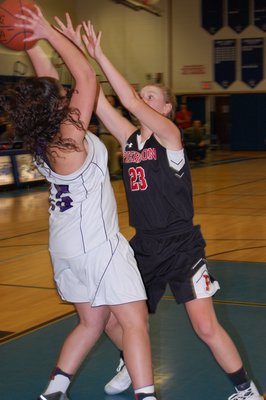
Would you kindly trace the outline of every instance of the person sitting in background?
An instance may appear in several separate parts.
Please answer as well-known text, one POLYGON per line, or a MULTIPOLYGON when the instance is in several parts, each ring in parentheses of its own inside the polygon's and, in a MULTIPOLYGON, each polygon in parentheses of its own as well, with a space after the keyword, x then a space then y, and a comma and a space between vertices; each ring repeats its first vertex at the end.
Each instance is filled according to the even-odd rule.
POLYGON ((190 127, 191 127, 192 113, 191 111, 188 111, 186 103, 182 103, 179 111, 176 112, 176 122, 180 130, 181 129, 186 129, 190 127))
POLYGON ((205 139, 205 129, 202 125, 202 124, 200 120, 194 120, 192 126, 192 127, 185 129, 184 134, 184 146, 186 150, 188 158, 191 160, 201 160, 205 159, 207 147, 205 139))

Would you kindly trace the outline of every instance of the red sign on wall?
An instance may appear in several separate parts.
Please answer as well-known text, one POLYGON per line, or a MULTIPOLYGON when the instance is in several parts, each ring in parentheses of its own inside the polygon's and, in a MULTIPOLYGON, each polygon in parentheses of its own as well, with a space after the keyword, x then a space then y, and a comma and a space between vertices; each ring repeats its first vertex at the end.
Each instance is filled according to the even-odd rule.
POLYGON ((203 65, 184 65, 181 69, 181 74, 186 75, 204 74, 205 74, 205 66, 203 65))

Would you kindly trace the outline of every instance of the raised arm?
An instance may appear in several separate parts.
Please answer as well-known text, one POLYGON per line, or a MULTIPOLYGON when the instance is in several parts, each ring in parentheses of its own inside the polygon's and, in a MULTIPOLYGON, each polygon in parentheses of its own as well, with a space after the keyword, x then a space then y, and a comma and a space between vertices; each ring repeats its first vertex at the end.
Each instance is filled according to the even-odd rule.
POLYGON ((67 12, 65 13, 66 23, 64 23, 61 19, 56 16, 54 18, 58 26, 55 26, 56 29, 65 36, 72 41, 75 45, 79 47, 79 48, 84 54, 86 53, 86 49, 82 40, 81 36, 81 32, 82 24, 78 24, 75 30, 74 28, 70 14, 67 12))
POLYGON ((96 104, 96 114, 103 123, 107 129, 111 134, 117 138, 121 145, 122 149, 124 149, 127 140, 130 135, 135 131, 136 131, 136 127, 126 118, 119 113, 108 101, 105 96, 101 87, 100 86, 98 97, 96 104))
MULTIPOLYGON (((134 125, 124 117, 108 102, 102 89, 99 84, 99 90, 96 103, 95 110, 96 114, 111 134, 117 138, 123 149, 127 139, 136 129, 134 125)), ((80 23, 75 29, 74 27, 69 13, 66 13, 66 23, 65 23, 57 17, 55 17, 58 27, 55 28, 64 35, 79 47, 81 51, 87 54, 87 50, 82 40, 81 35, 81 29, 82 25, 80 23)))
MULTIPOLYGON (((96 92, 96 76, 93 69, 84 55, 81 50, 63 35, 51 26, 42 14, 40 8, 36 6, 36 13, 24 7, 25 15, 19 15, 20 18, 24 20, 25 27, 31 31, 32 31, 32 36, 24 41, 29 41, 37 39, 46 39, 59 54, 63 59, 75 80, 75 88, 70 102, 70 106, 79 110, 81 120, 85 129, 86 129, 90 120, 94 105, 96 92)), ((62 128, 64 136, 75 136, 75 140, 78 140, 77 133, 73 127, 66 124, 62 128)), ((84 138, 84 132, 80 136, 80 140, 84 138)))
POLYGON ((171 149, 178 149, 182 147, 180 134, 179 130, 174 123, 152 108, 143 101, 132 87, 114 66, 103 52, 100 45, 101 35, 101 31, 96 37, 92 24, 89 22, 83 24, 86 34, 83 38, 86 47, 90 55, 95 59, 102 69, 114 90, 119 97, 121 102, 132 114, 136 116, 139 121, 157 135, 164 146, 171 149))
POLYGON ((37 76, 41 77, 42 76, 50 77, 55 79, 59 79, 59 76, 57 71, 51 60, 48 58, 46 54, 42 48, 39 44, 36 44, 35 46, 30 49, 27 50, 27 53, 30 59, 35 71, 37 76))

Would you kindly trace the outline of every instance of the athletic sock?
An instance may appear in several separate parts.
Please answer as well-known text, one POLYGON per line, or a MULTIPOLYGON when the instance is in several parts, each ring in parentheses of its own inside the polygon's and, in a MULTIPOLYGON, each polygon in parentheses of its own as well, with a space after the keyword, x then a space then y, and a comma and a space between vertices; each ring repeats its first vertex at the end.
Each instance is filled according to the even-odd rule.
POLYGON ((134 391, 135 395, 135 400, 156 400, 156 395, 154 390, 154 385, 149 385, 151 386, 148 386, 138 389, 134 391))
POLYGON ((45 394, 49 394, 57 392, 61 392, 64 393, 67 391, 68 387, 69 386, 73 375, 68 374, 61 370, 60 368, 56 367, 53 371, 51 375, 50 381, 44 393, 45 394))
POLYGON ((250 384, 251 382, 245 369, 242 367, 237 371, 233 373, 229 373, 228 376, 231 381, 235 387, 238 391, 242 391, 245 390, 250 387, 250 384))

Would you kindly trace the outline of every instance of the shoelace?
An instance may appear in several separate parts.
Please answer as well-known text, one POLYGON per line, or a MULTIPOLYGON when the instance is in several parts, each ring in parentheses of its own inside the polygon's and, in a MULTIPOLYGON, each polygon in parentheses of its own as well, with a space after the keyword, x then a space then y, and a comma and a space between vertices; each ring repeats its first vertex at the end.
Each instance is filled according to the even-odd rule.
POLYGON ((234 394, 231 396, 230 396, 228 400, 244 400, 248 399, 252 391, 251 392, 251 388, 249 388, 245 390, 244 389, 243 393, 239 392, 234 394))

